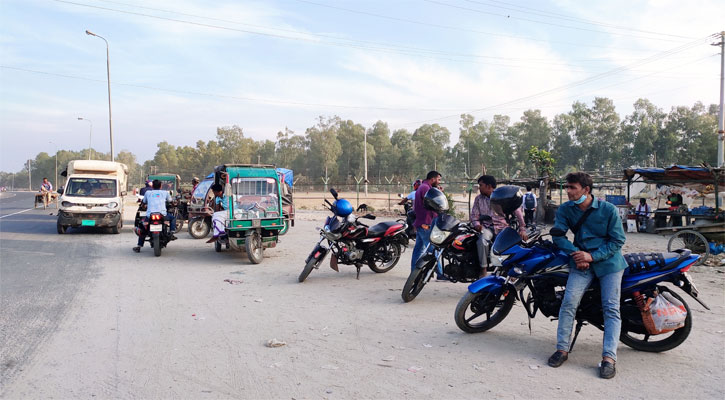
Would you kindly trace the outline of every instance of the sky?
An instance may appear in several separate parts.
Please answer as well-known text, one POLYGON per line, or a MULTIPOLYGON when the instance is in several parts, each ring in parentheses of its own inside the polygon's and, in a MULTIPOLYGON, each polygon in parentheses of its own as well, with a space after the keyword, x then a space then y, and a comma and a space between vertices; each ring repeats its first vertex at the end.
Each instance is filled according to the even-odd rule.
POLYGON ((43 151, 52 155, 57 149, 80 150, 91 144, 97 151, 110 151, 108 98, 105 43, 100 38, 84 34, 87 29, 105 38, 109 44, 114 151, 131 150, 141 163, 153 157, 161 140, 180 147, 214 139, 217 127, 239 125, 247 138, 275 140, 277 132, 288 128, 300 135, 320 117, 337 115, 368 127, 382 119, 392 130, 404 128, 412 132, 423 123, 439 123, 452 131, 451 144, 457 141, 460 113, 470 113, 479 121, 503 113, 516 122, 526 109, 540 109, 548 118, 569 111, 574 100, 591 104, 595 96, 612 98, 621 117, 631 112, 633 103, 642 96, 668 112, 672 106, 719 102, 720 61, 717 37, 707 37, 725 30, 725 0, 613 0, 599 1, 549 0, 269 0, 259 1, 227 0, 0 0, 0 171, 20 171, 25 161, 43 151))

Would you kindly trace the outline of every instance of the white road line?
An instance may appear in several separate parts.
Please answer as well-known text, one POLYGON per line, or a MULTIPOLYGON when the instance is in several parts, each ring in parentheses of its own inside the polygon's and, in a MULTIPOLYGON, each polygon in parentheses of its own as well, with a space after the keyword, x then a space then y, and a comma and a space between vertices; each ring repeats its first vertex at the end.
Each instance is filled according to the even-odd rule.
POLYGON ((34 209, 28 209, 24 210, 10 214, 2 216, 0 216, 0 219, 4 218, 18 214, 33 210, 34 209))

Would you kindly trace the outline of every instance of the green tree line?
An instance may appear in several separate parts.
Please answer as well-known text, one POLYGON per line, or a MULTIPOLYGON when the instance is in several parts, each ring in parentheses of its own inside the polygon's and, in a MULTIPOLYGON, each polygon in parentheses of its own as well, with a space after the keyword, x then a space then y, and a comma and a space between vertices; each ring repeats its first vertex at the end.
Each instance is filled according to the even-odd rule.
MULTIPOLYGON (((512 122, 509 116, 496 115, 490 120, 477 120, 470 114, 461 114, 459 122, 459 137, 457 143, 451 143, 451 131, 437 124, 424 124, 412 131, 404 129, 391 130, 386 122, 378 121, 369 127, 335 116, 321 116, 303 134, 286 129, 277 132, 276 141, 247 138, 240 126, 218 127, 215 140, 199 140, 195 146, 176 146, 166 141, 160 142, 153 159, 139 163, 134 154, 124 150, 115 159, 130 166, 130 183, 138 184, 151 172, 177 173, 187 182, 194 176, 203 177, 222 163, 264 163, 294 169, 297 182, 319 184, 325 176, 335 183, 352 183, 364 176, 364 147, 367 142, 368 179, 374 183, 384 183, 386 177, 404 181, 422 177, 431 169, 439 170, 448 180, 473 178, 485 171, 500 178, 537 177, 536 166, 529 161, 528 151, 532 146, 549 152, 556 162, 553 166, 555 176, 574 170, 598 172, 617 171, 630 166, 668 166, 672 164, 697 165, 704 162, 716 164, 717 105, 707 107, 698 101, 692 107, 678 106, 666 112, 646 99, 636 100, 632 113, 621 119, 611 99, 597 97, 591 105, 576 101, 568 112, 559 114, 552 119, 543 116, 540 110, 531 109, 524 112, 518 121, 512 122)), ((56 156, 41 152, 30 163, 32 186, 35 190, 43 177, 54 177, 56 156)), ((16 187, 28 187, 27 164, 21 171, 0 173, 0 186, 10 186, 13 179, 16 187)), ((79 151, 60 150, 58 154, 58 170, 62 171, 69 160, 88 158, 87 150, 79 151)), ((110 159, 110 154, 94 153, 94 159, 110 159)))

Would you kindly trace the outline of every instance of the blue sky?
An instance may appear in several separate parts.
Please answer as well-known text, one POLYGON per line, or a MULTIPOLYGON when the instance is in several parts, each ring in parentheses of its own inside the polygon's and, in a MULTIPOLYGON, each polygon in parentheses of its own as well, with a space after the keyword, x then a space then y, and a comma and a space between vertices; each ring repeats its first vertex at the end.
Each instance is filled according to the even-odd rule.
POLYGON ((437 122, 450 128, 456 141, 459 113, 471 112, 479 119, 490 119, 495 114, 509 114, 515 122, 527 108, 538 108, 549 117, 568 110, 574 100, 589 102, 596 96, 612 97, 621 116, 631 111, 631 103, 644 96, 666 110, 675 105, 691 105, 696 101, 716 103, 719 97, 719 56, 705 36, 724 30, 725 1, 642 1, 406 0, 394 1, 272 0, 268 1, 0 0, 0 171, 19 171, 24 161, 42 151, 53 153, 56 148, 79 150, 88 146, 89 124, 76 119, 81 116, 93 121, 93 147, 105 151, 109 150, 105 43, 84 33, 87 28, 109 40, 115 148, 134 152, 141 162, 153 156, 157 142, 164 140, 176 145, 194 145, 197 140, 212 140, 217 126, 240 125, 248 137, 272 140, 285 126, 301 135, 321 115, 338 115, 369 127, 377 120, 387 121, 392 129, 406 128, 412 131, 423 122, 437 122))

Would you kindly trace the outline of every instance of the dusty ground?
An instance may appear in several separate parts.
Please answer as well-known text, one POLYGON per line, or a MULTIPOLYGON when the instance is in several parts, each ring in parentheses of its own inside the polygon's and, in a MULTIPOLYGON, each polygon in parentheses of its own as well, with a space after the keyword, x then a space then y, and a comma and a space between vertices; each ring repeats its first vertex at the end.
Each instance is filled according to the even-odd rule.
MULTIPOLYGON (((77 295, 64 322, 11 383, 4 383, 4 398, 281 398, 451 398, 724 398, 725 394, 725 299, 724 268, 693 268, 693 275, 711 312, 685 296, 693 311, 694 328, 684 345, 662 354, 640 353, 620 344, 617 377, 611 381, 599 380, 596 369, 601 349, 601 331, 586 326, 567 364, 556 370, 545 365, 554 348, 556 323, 537 315, 529 334, 525 312, 518 303, 505 321, 489 332, 474 335, 461 332, 453 322, 453 311, 467 285, 431 282, 414 302, 403 304, 399 294, 409 271, 411 250, 405 252, 398 266, 384 275, 365 270, 357 281, 353 267, 343 266, 338 274, 325 265, 301 284, 296 279, 317 237, 315 230, 326 214, 318 212, 299 211, 297 223, 276 249, 268 249, 261 265, 251 265, 243 253, 215 253, 211 246, 184 233, 155 259, 147 246, 140 255, 130 252, 135 240, 128 223, 122 234, 105 236, 101 272, 77 295), (273 349, 264 345, 272 338, 287 344, 273 349)), ((667 240, 653 235, 629 234, 626 251, 663 251, 667 240)), ((62 240, 82 240, 69 234, 62 240)))

